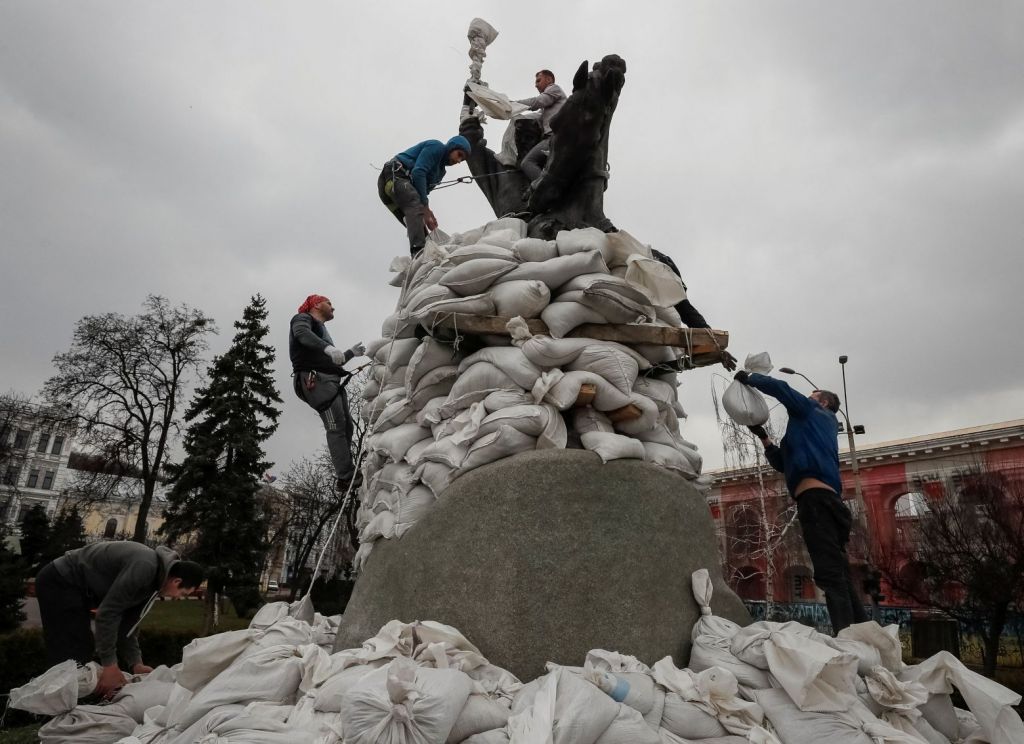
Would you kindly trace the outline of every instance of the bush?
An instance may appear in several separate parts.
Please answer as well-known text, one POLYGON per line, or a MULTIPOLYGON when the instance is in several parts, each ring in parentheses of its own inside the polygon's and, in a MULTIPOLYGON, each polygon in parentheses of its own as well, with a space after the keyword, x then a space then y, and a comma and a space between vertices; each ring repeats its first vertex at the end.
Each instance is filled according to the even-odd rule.
POLYGON ((260 607, 266 602, 255 585, 248 584, 246 585, 233 587, 230 591, 230 599, 236 615, 240 618, 251 618, 260 607))

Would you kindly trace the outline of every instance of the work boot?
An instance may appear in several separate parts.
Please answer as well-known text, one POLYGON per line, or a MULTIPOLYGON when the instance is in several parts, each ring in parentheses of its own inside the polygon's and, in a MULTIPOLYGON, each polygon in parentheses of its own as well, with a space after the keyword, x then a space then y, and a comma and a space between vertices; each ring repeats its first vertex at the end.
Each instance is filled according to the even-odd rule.
MULTIPOLYGON (((351 478, 338 478, 336 482, 336 491, 343 493, 347 492, 351 478)), ((363 481, 362 472, 357 472, 354 479, 354 490, 358 490, 361 486, 363 481)))

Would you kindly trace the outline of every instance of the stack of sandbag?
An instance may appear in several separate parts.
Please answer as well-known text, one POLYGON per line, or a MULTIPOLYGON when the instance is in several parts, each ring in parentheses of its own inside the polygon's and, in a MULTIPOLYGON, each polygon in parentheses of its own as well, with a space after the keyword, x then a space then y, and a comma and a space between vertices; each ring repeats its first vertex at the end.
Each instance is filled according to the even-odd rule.
POLYGON ((833 744, 954 744, 966 740, 999 744, 1024 741, 1024 724, 1014 709, 1022 696, 970 670, 945 651, 914 666, 905 666, 896 624, 883 628, 873 621, 847 627, 834 638, 796 622, 781 623, 764 621, 741 627, 710 612, 711 584, 707 571, 701 570, 693 573, 693 591, 703 614, 694 627, 689 668, 693 673, 724 672, 736 679, 741 699, 756 701, 770 727, 784 744, 812 744, 827 739, 833 744), (970 710, 955 709, 950 696, 955 687, 962 695, 970 710))
POLYGON ((505 217, 440 244, 432 242, 414 258, 396 259, 392 266, 400 292, 396 310, 383 324, 382 338, 368 344, 367 354, 372 358, 371 379, 362 391, 362 414, 368 426, 358 520, 361 548, 355 564, 361 565, 376 539, 400 537, 422 516, 452 480, 477 467, 531 449, 576 447, 595 451, 604 462, 621 458, 643 459, 697 481, 703 464, 695 446, 680 436, 679 419, 686 416, 677 399, 677 372, 657 365, 674 362, 683 354, 680 349, 565 337, 578 326, 588 323, 643 323, 680 327, 682 322, 671 304, 686 296, 680 280, 666 266, 651 258, 651 250, 624 232, 606 234, 594 228, 560 232, 554 241, 525 238, 526 222, 505 217), (441 329, 436 322, 455 313, 509 317, 508 335, 461 337, 456 316, 452 328, 441 329), (531 335, 526 321, 540 318, 551 335, 531 335), (588 406, 576 407, 582 390, 593 396, 588 406))

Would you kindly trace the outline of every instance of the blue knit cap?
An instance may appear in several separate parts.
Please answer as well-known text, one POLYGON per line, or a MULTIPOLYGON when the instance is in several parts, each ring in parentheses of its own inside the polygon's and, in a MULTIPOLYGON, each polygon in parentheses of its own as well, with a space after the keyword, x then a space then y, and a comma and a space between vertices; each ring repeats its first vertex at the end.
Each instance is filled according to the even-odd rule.
POLYGON ((446 150, 449 154, 456 149, 464 151, 468 157, 471 153, 472 150, 470 142, 464 136, 458 135, 448 140, 446 146, 446 150))

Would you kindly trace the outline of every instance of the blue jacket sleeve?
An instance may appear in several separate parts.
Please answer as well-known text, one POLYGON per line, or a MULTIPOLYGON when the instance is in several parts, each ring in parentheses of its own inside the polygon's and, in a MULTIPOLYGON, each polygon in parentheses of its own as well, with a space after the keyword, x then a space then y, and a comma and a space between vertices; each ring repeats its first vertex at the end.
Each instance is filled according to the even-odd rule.
POLYGON ((772 444, 764 449, 765 456, 769 464, 778 472, 784 472, 784 459, 781 448, 774 444, 772 444))
POLYGON ((428 183, 430 175, 437 172, 446 153, 446 146, 439 142, 435 144, 424 146, 418 155, 410 174, 410 179, 419 196, 421 201, 424 205, 428 205, 428 191, 433 184, 428 183))
POLYGON ((794 390, 785 382, 769 376, 756 373, 751 373, 748 378, 748 385, 780 401, 786 409, 790 416, 803 417, 813 410, 818 404, 794 390))

